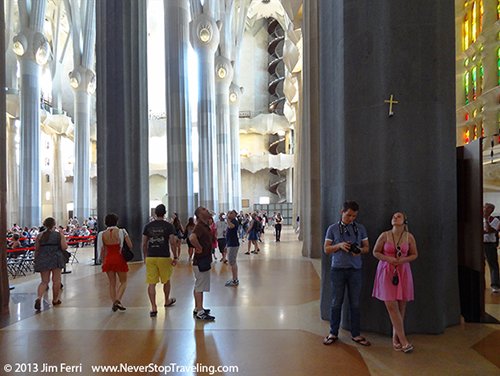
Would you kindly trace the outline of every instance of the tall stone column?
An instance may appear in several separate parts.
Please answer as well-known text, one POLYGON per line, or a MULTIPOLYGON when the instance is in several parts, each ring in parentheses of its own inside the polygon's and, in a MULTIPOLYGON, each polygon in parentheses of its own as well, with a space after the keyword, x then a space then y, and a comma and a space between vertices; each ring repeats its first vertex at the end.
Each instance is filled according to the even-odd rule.
POLYGON ((232 175, 233 208, 238 211, 242 209, 241 198, 241 178, 240 155, 239 111, 240 98, 242 94, 242 88, 237 85, 233 82, 230 86, 229 96, 230 114, 230 135, 231 153, 232 175))
POLYGON ((214 54, 219 42, 219 29, 214 19, 207 14, 201 13, 195 16, 190 25, 190 37, 191 43, 198 56, 198 70, 199 74, 198 81, 199 94, 198 109, 199 158, 199 204, 213 210, 218 210, 218 177, 217 164, 214 158, 217 151, 215 105, 214 58, 214 54))
POLYGON ((90 97, 86 89, 87 83, 85 79, 74 91, 74 113, 75 127, 74 136, 75 154, 73 190, 74 196, 74 217, 78 218, 81 222, 90 215, 90 211, 90 97))
POLYGON ((69 73, 70 84, 74 90, 74 117, 75 129, 74 133, 75 149, 74 180, 73 184, 74 206, 74 216, 82 221, 89 216, 90 212, 90 127, 90 95, 95 89, 95 75, 92 70, 94 59, 95 25, 95 0, 89 0, 80 6, 74 2, 70 3, 69 16, 73 20, 72 31, 74 69, 69 73), (79 22, 81 17, 83 25, 79 22))
POLYGON ((230 119, 230 147, 232 170, 232 180, 233 208, 238 211, 242 209, 241 196, 241 184, 239 124, 239 108, 240 98, 243 93, 243 88, 238 85, 239 81, 242 39, 246 23, 250 0, 241 0, 238 4, 234 3, 230 10, 231 14, 227 15, 225 24, 224 37, 221 44, 222 51, 225 51, 226 56, 231 56, 233 68, 233 81, 230 86, 229 93, 230 119))
POLYGON ((167 139, 168 209, 170 213, 177 212, 183 224, 194 212, 193 168, 192 153, 192 125, 189 105, 188 82, 187 77, 189 73, 187 61, 189 37, 189 0, 164 0, 165 28, 165 40, 166 90, 167 139))
POLYGON ((97 35, 96 41, 97 71, 97 170, 98 192, 98 211, 99 225, 102 230, 105 215, 113 211, 120 217, 119 226, 127 229, 134 244, 133 250, 136 260, 142 259, 141 243, 143 226, 147 223, 149 216, 148 126, 146 45, 147 41, 146 2, 131 0, 101 0, 96 3, 96 17, 97 35))
POLYGON ((56 223, 64 224, 65 214, 65 209, 63 199, 63 171, 61 153, 61 135, 56 133, 52 135, 53 147, 53 175, 51 183, 52 188, 53 215, 56 220, 56 223))
POLYGON ((233 209, 232 175, 231 134, 229 102, 229 89, 233 75, 233 69, 230 60, 222 56, 216 56, 215 61, 216 104, 217 132, 217 153, 219 197, 219 212, 227 212, 233 209))
POLYGON ((307 257, 321 258, 324 236, 324 232, 321 226, 319 213, 322 209, 322 198, 320 192, 320 178, 322 173, 320 163, 320 116, 320 81, 318 61, 320 53, 319 38, 320 31, 318 23, 319 11, 317 2, 304 2, 304 9, 305 16, 303 20, 304 26, 304 40, 309 41, 304 45, 303 70, 303 92, 300 96, 303 104, 303 115, 298 114, 298 128, 301 132, 296 138, 300 140, 297 149, 299 156, 298 172, 296 178, 299 183, 299 195, 300 236, 303 241, 302 254, 307 257))
MULTIPOLYGON (((9 313, 9 303, 10 297, 8 277, 7 267, 6 246, 7 220, 6 203, 7 198, 6 163, 6 132, 2 131, 0 134, 0 314, 5 315, 9 313)), ((5 76, 6 69, 5 58, 5 21, 3 15, 0 19, 0 88, 6 87, 5 76)), ((5 90, 0 90, 0 114, 2 114, 0 122, 1 128, 5 130, 6 97, 5 90)), ((0 0, 0 14, 4 15, 4 0, 0 0)))
MULTIPOLYGON (((410 230, 415 236, 420 254, 411 265, 414 278, 415 301, 408 304, 405 325, 408 333, 442 333, 446 327, 460 323, 457 259, 456 156, 455 137, 455 11, 453 2, 429 0, 414 1, 411 8, 402 8, 400 3, 388 0, 351 2, 347 0, 319 0, 319 33, 330 37, 319 39, 321 163, 321 229, 326 232, 327 226, 339 221, 339 211, 344 200, 356 200, 360 205, 358 221, 366 226, 372 248, 380 232, 390 228, 391 215, 397 211, 404 211, 408 216, 410 230), (393 115, 389 114, 387 101, 392 94, 399 103, 393 106, 393 115), (426 46, 425 53, 409 46, 426 46), (443 223, 438 216, 446 218, 443 223), (422 17, 424 13, 433 17, 422 17)), ((383 303, 371 297, 377 260, 369 254, 363 257, 363 284, 360 302, 362 329, 391 335, 391 324, 383 303)), ((323 254, 322 266, 321 313, 323 319, 328 319, 331 301, 330 272, 330 258, 323 254)))
POLYGON ((7 217, 8 225, 11 225, 15 223, 19 224, 19 169, 17 161, 17 153, 15 152, 17 147, 16 142, 17 131, 16 124, 16 119, 8 118, 6 123, 7 127, 7 150, 9 150, 7 157, 7 200, 8 204, 7 217))
POLYGON ((19 12, 21 32, 14 37, 14 49, 19 58, 21 79, 20 84, 20 119, 21 123, 20 140, 19 217, 19 224, 23 226, 39 226, 41 222, 41 187, 40 156, 40 117, 39 113, 40 87, 39 81, 41 70, 39 64, 45 64, 49 54, 49 49, 47 41, 43 34, 43 27, 46 4, 45 0, 34 0, 29 10, 24 2, 19 2, 19 12))
POLYGON ((19 181, 19 225, 24 226, 39 226, 41 223, 41 183, 40 160, 40 117, 39 110, 40 88, 39 80, 40 74, 40 67, 35 61, 28 57, 22 57, 20 63, 21 76, 20 131, 20 155, 19 168, 20 172, 19 181))

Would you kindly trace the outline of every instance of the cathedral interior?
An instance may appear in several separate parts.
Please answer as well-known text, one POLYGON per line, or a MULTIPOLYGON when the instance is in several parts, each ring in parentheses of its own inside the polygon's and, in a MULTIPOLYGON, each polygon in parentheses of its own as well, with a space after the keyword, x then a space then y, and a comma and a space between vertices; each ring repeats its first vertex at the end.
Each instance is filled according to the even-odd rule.
POLYGON ((5 372, 80 374, 173 374, 352 375, 497 375, 500 371, 500 295, 491 289, 490 269, 483 252, 481 215, 484 202, 496 205, 493 217, 500 213, 500 0, 423 0, 402 6, 396 1, 302 0, 1 0, 1 110, 5 115, 0 140, 0 311, 0 362, 5 372), (361 293, 361 329, 373 345, 363 348, 349 338, 348 311, 344 310, 339 342, 330 347, 321 344, 328 329, 332 292, 330 277, 331 259, 323 250, 327 226, 338 221, 342 202, 352 199, 360 203, 359 222, 366 226, 371 250, 379 233, 389 227, 392 213, 403 210, 418 244, 419 256, 412 264, 416 300, 408 305, 405 327, 416 350, 410 354, 392 351, 390 322, 383 304, 370 295, 378 260, 370 254, 363 256, 363 287, 361 293), (216 259, 211 271, 212 288, 205 299, 217 318, 215 322, 203 323, 192 319, 193 267, 187 258, 185 241, 172 278, 172 294, 178 301, 171 307, 161 307, 155 319, 149 318, 141 233, 159 203, 166 206, 169 219, 175 212, 184 225, 200 205, 214 212, 282 213, 284 227, 282 240, 275 243, 272 225, 266 227, 260 254, 243 254, 251 244, 241 242, 238 259, 241 285, 224 287, 230 268, 216 259), (134 245, 123 312, 111 312, 105 278, 90 244, 71 250, 74 258, 63 277, 62 305, 51 305, 48 296, 38 313, 32 309, 39 277, 28 268, 13 274, 6 235, 15 224, 32 229, 51 216, 59 226, 96 217, 99 230, 104 230, 104 216, 117 212, 120 226, 126 228, 134 245), (116 370, 93 367, 118 366, 116 370))

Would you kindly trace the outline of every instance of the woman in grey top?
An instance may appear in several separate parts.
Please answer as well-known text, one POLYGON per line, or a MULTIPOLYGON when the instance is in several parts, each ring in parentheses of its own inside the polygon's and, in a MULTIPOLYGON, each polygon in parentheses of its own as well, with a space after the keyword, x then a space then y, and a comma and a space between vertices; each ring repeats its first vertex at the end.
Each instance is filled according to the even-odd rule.
POLYGON ((41 308, 41 300, 47 288, 52 274, 52 280, 53 298, 52 302, 54 306, 61 304, 59 297, 61 282, 61 272, 65 265, 62 250, 66 250, 68 247, 64 236, 55 230, 56 223, 54 218, 49 217, 44 220, 43 225, 46 229, 37 236, 35 246, 35 272, 40 272, 41 278, 41 282, 38 287, 37 298, 34 307, 38 312, 41 308))

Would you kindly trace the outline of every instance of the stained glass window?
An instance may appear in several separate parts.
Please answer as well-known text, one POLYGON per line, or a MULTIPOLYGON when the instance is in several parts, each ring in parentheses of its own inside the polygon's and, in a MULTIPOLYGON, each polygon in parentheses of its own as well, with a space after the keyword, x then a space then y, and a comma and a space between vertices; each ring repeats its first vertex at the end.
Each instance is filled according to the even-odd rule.
POLYGON ((473 100, 476 100, 477 98, 477 67, 473 67, 471 72, 472 74, 472 96, 473 100))
POLYGON ((469 46, 469 25, 468 14, 466 14, 464 18, 463 31, 463 49, 466 50, 469 46))
POLYGON ((471 28, 472 26, 471 35, 471 42, 474 42, 477 38, 477 22, 476 24, 477 14, 476 4, 475 1, 472 5, 472 11, 471 28))
POLYGON ((470 75, 469 72, 466 72, 464 76, 464 83, 465 99, 465 103, 468 104, 469 102, 469 91, 470 93, 469 84, 469 79, 470 75))
POLYGON ((476 140, 478 137, 478 129, 477 125, 475 125, 473 131, 473 140, 476 140))
POLYGON ((466 129, 464 133, 464 143, 467 144, 470 142, 470 133, 469 129, 466 129))
POLYGON ((463 47, 465 51, 470 45, 476 41, 479 35, 482 31, 482 25, 484 13, 484 9, 483 0, 474 0, 465 2, 465 14, 463 22, 463 47))
POLYGON ((480 64, 479 67, 479 87, 478 85, 479 91, 479 95, 481 95, 484 89, 484 68, 482 64, 480 64))
POLYGON ((500 85, 500 48, 498 49, 497 50, 497 61, 498 77, 498 85, 500 85))

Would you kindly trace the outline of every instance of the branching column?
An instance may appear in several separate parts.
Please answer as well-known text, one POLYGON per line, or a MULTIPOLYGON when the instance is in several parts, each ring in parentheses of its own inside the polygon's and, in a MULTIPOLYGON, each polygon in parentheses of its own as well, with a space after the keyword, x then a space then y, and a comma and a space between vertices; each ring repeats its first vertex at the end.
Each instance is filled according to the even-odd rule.
POLYGON ((15 223, 19 224, 19 172, 17 160, 16 145, 17 128, 16 127, 16 120, 8 118, 7 121, 7 150, 9 151, 7 157, 7 197, 8 207, 7 216, 8 224, 11 225, 15 223))
POLYGON ((230 112, 230 135, 231 153, 232 175, 232 180, 233 208, 236 210, 241 210, 241 182, 240 159, 240 148, 239 119, 239 110, 240 98, 242 94, 242 88, 237 85, 233 82, 230 86, 229 96, 230 112))
POLYGON ((198 55, 199 72, 198 83, 199 90, 198 113, 199 157, 199 204, 213 210, 218 210, 218 177, 217 164, 215 158, 217 149, 216 147, 215 94, 214 71, 214 54, 219 42, 219 30, 213 18, 200 12, 191 23, 190 28, 190 33, 191 43, 198 55))
POLYGON ((94 58, 95 26, 95 0, 87 0, 85 8, 79 8, 75 2, 71 2, 68 6, 71 10, 73 45, 73 58, 75 66, 70 75, 70 84, 74 90, 74 112, 75 134, 74 138, 75 150, 74 179, 73 185, 74 201, 74 216, 82 220, 89 216, 90 212, 90 95, 95 89, 95 75, 92 69, 94 58), (84 12, 83 25, 78 22, 82 12, 84 12))
POLYGON ((19 219, 20 225, 27 226, 39 226, 41 221, 41 184, 40 159, 39 155, 40 149, 40 117, 39 112, 40 90, 40 64, 45 64, 49 54, 47 41, 43 34, 43 28, 46 4, 46 0, 36 0, 31 3, 31 8, 27 9, 25 2, 19 2, 19 8, 21 32, 14 37, 14 49, 19 58, 21 79, 20 112, 21 127, 20 138, 19 219))
POLYGON ((233 204, 232 183, 232 173, 231 134, 229 104, 229 89, 233 75, 233 69, 230 61, 226 58, 218 55, 215 59, 216 104, 217 128, 217 156, 219 184, 219 212, 226 212, 234 208, 233 204))

